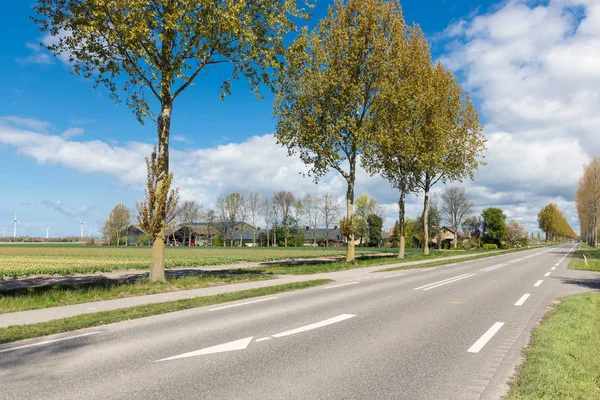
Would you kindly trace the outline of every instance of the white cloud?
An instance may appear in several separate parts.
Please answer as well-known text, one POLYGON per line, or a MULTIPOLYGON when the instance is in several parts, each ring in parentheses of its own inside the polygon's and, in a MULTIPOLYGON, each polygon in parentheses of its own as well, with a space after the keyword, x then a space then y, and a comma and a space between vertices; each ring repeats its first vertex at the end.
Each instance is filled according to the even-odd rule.
POLYGON ((51 123, 30 118, 25 118, 14 116, 0 116, 0 125, 4 125, 8 124, 18 128, 30 129, 42 132, 46 132, 54 126, 51 123))
MULTIPOLYGON (((488 166, 477 174, 476 183, 496 194, 500 193, 511 205, 508 209, 511 214, 520 215, 527 209, 530 216, 524 217, 532 228, 535 224, 535 215, 541 206, 550 201, 557 201, 568 215, 574 216, 574 191, 584 163, 600 150, 600 52, 600 4, 594 0, 553 0, 547 1, 511 0, 487 14, 476 16, 447 28, 446 35, 450 40, 447 54, 441 59, 445 64, 461 72, 468 89, 474 92, 487 123, 486 130, 489 141, 488 166)), ((572 223, 577 230, 579 223, 572 223)))
POLYGON ((38 44, 28 42, 24 45, 29 51, 30 49, 31 54, 25 57, 18 57, 14 60, 19 64, 52 64, 53 60, 50 54, 47 52, 38 44))
POLYGON ((64 131, 61 135, 64 138, 68 138, 66 139, 76 136, 80 136, 84 134, 84 129, 82 128, 77 127, 73 128, 70 128, 64 131))
POLYGON ((19 64, 25 65, 26 64, 52 64, 53 61, 50 55, 46 53, 37 53, 24 57, 18 57, 14 60, 19 64))
POLYGON ((178 142, 185 143, 191 143, 190 139, 183 135, 172 135, 171 138, 171 140, 178 142))
POLYGON ((63 204, 60 200, 52 201, 42 200, 41 203, 48 208, 58 212, 63 215, 70 217, 82 217, 95 208, 94 206, 89 206, 75 207, 63 204))

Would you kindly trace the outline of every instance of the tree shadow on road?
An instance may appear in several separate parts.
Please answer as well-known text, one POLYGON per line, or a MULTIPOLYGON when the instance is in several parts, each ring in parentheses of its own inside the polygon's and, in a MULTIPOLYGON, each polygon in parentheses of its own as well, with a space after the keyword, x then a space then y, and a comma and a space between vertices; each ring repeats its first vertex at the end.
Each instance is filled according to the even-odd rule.
POLYGON ((593 291, 600 291, 600 273, 597 277, 589 278, 562 278, 561 281, 566 284, 575 285, 589 289, 593 291))

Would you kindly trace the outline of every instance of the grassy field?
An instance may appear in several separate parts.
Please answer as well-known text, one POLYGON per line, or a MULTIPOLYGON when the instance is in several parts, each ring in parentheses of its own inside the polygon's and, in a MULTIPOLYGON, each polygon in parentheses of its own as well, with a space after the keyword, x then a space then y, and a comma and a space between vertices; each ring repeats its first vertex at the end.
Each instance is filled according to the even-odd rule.
MULTIPOLYGON (((41 274, 58 274, 65 275, 78 273, 105 272, 128 269, 145 269, 149 266, 152 250, 148 247, 101 247, 77 245, 14 245, 2 244, 0 248, 0 276, 14 277, 41 274)), ((307 259, 328 256, 341 256, 345 254, 345 248, 262 248, 215 247, 198 248, 172 247, 166 249, 166 268, 185 267, 193 267, 230 264, 241 262, 259 262, 276 261, 284 259, 307 259)), ((358 248, 357 254, 370 254, 382 252, 393 252, 393 249, 358 248)))
POLYGON ((238 283, 270 279, 271 277, 263 275, 239 274, 204 274, 177 278, 171 278, 164 282, 151 282, 145 279, 128 283, 121 283, 114 281, 74 286, 48 286, 41 288, 30 288, 18 291, 4 292, 0 297, 0 314, 5 313, 84 303, 98 301, 169 292, 183 290, 202 288, 238 283))
POLYGON ((575 251, 571 260, 568 267, 570 269, 594 271, 600 271, 600 248, 594 248, 582 242, 575 251), (588 265, 585 264, 584 255, 587 259, 588 265))
POLYGON ((65 332, 139 318, 227 302, 268 295, 313 287, 333 282, 327 279, 321 279, 287 284, 227 293, 217 295, 160 303, 80 315, 72 317, 36 324, 11 326, 6 328, 0 328, 0 344, 10 342, 65 332))
POLYGON ((571 296, 565 299, 533 333, 532 342, 526 353, 526 361, 519 369, 515 378, 511 384, 511 389, 507 400, 570 399, 591 400, 600 398, 600 293, 587 293, 571 296))

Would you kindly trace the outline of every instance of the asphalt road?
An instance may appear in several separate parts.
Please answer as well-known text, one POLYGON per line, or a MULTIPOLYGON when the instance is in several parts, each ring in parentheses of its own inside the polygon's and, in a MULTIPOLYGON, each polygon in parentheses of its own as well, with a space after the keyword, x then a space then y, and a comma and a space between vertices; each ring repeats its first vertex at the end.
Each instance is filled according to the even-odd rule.
POLYGON ((383 273, 372 273, 317 288, 168 314, 29 341, 0 346, 0 398, 13 399, 426 399, 498 399, 506 390, 506 384, 534 326, 555 297, 574 292, 593 289, 599 278, 591 273, 566 270, 572 245, 562 245, 440 267, 383 273))

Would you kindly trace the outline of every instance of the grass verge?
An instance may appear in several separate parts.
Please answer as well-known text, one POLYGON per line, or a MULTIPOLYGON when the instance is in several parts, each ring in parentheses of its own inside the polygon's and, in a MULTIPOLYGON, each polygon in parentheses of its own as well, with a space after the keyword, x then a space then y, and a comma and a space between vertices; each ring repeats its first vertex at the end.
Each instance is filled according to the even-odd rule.
POLYGON ((579 247, 575 250, 571 259, 568 266, 569 269, 580 270, 596 271, 600 272, 600 248, 595 248, 588 245, 584 243, 580 243, 579 247), (587 266, 585 262, 584 254, 587 261, 587 266))
POLYGON ((0 328, 0 343, 6 343, 26 339, 54 334, 134 319, 222 303, 241 300, 249 298, 308 288, 334 282, 328 279, 321 279, 273 286, 195 298, 161 303, 152 304, 87 314, 35 324, 11 326, 6 328, 0 328))
MULTIPOLYGON (((390 264, 404 263, 429 259, 434 260, 438 258, 472 254, 479 254, 487 252, 483 250, 471 251, 452 251, 454 252, 432 250, 429 256, 425 256, 419 252, 411 252, 407 253, 405 258, 400 261, 396 256, 396 253, 390 253, 390 257, 381 257, 369 259, 368 257, 357 259, 354 263, 349 263, 345 261, 311 263, 307 260, 296 265, 292 264, 286 265, 279 265, 264 267, 256 267, 244 269, 246 271, 264 274, 283 275, 289 274, 294 275, 300 275, 322 273, 332 272, 390 264)), ((442 261, 442 263, 450 263, 458 260, 442 261)), ((414 268, 419 266, 411 266, 405 268, 414 268)), ((501 254, 497 252, 493 254, 501 254)))
POLYGON ((585 400, 600 399, 600 312, 600 293, 586 293, 570 296, 563 300, 534 331, 530 346, 526 351, 526 360, 517 371, 516 378, 510 383, 511 389, 506 400, 561 399, 576 399, 585 400))
POLYGON ((374 272, 386 272, 402 270, 408 269, 421 268, 431 267, 449 264, 468 261, 481 259, 504 254, 513 253, 521 251, 528 250, 524 248, 522 249, 516 249, 506 250, 489 254, 483 254, 457 259, 438 261, 434 261, 426 263, 420 264, 406 265, 384 269, 374 272))
POLYGON ((272 277, 253 274, 204 274, 174 278, 170 278, 165 282, 152 282, 147 279, 143 279, 133 282, 104 281, 99 283, 80 284, 67 286, 56 286, 35 287, 7 292, 0 292, 0 314, 5 313, 84 303, 146 295, 201 288, 269 279, 272 277))

